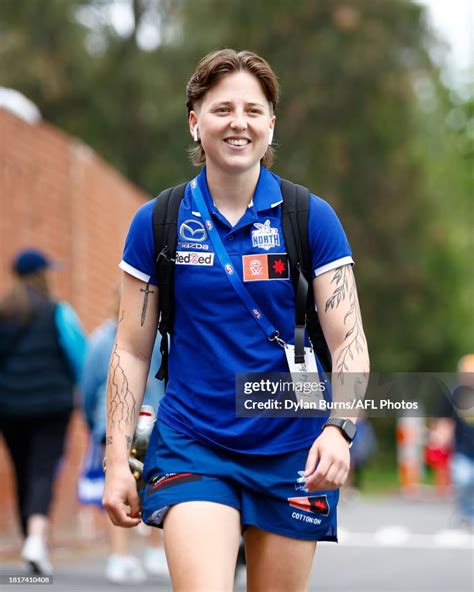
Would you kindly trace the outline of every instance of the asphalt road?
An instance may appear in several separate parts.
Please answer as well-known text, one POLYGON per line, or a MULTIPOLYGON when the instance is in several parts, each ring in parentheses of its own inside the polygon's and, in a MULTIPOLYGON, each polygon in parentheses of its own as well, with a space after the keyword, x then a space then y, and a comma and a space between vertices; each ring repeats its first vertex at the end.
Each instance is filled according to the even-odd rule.
MULTIPOLYGON (((340 544, 321 543, 317 549, 310 588, 311 592, 470 592, 474 589, 474 539, 472 534, 459 528, 452 504, 435 501, 408 501, 395 497, 381 500, 355 499, 341 502, 339 510, 340 544)), ((72 592, 117 590, 117 586, 106 583, 103 576, 105 548, 69 551, 64 549, 55 549, 51 557, 56 567, 53 585, 45 587, 60 592, 72 592)), ((156 578, 139 585, 120 586, 120 590, 168 592, 172 589, 167 578, 156 578)), ((18 575, 26 573, 21 564, 16 562, 3 562, 0 574, 18 575)), ((21 591, 38 590, 38 585, 23 584, 21 591)), ((245 578, 241 578, 235 592, 245 591, 245 578)), ((2 584, 1 591, 18 590, 18 586, 2 584)))

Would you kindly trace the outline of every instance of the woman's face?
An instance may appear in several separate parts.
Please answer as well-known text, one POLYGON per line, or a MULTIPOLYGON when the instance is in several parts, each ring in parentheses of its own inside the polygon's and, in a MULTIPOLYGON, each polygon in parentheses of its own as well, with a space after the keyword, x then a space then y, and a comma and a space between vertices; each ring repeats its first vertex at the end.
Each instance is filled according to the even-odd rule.
POLYGON ((198 135, 206 155, 206 166, 210 168, 214 167, 224 172, 240 174, 257 168, 268 147, 269 133, 275 122, 275 117, 271 112, 269 103, 257 78, 246 71, 238 71, 224 76, 210 89, 189 116, 191 136, 197 123, 198 127, 198 135))

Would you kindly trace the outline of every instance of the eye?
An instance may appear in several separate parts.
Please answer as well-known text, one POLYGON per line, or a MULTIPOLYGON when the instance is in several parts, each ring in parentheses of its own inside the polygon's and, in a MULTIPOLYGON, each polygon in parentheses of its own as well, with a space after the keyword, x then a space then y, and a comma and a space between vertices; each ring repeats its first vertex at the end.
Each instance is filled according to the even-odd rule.
POLYGON ((215 112, 220 113, 226 113, 230 111, 231 110, 227 107, 218 107, 215 111, 215 112))
POLYGON ((250 113, 255 114, 260 114, 263 112, 258 108, 250 108, 249 111, 250 113))

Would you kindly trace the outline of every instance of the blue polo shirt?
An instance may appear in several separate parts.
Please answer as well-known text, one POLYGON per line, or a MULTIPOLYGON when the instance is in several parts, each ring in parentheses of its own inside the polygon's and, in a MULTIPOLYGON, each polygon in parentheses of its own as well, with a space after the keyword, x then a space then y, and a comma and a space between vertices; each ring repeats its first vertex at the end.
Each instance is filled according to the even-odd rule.
MULTIPOLYGON (((175 274, 175 331, 170 346, 169 371, 170 379, 159 409, 159 418, 173 428, 205 444, 248 454, 277 454, 309 447, 320 433, 324 419, 318 418, 235 418, 235 375, 239 372, 289 372, 284 350, 274 342, 267 340, 230 284, 214 250, 188 185, 179 212, 177 229, 178 235, 175 274)), ((216 208, 208 189, 205 167, 197 178, 214 222, 237 272, 257 304, 286 342, 293 343, 295 310, 294 292, 289 273, 286 248, 281 225, 281 179, 262 166, 253 200, 237 224, 233 227, 216 208)), ((342 227, 332 208, 323 199, 310 195, 309 235, 314 277, 342 265, 353 263, 351 250, 342 227)), ((155 200, 151 200, 141 207, 135 215, 128 233, 120 268, 138 279, 156 285, 152 213, 155 200)))

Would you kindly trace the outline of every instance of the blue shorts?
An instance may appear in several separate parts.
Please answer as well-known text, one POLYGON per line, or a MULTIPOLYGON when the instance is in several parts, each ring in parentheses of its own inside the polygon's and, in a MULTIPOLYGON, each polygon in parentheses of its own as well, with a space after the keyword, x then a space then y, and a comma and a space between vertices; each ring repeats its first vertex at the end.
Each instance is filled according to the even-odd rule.
POLYGON ((302 540, 337 542, 337 527, 336 508, 340 491, 308 492, 299 480, 304 472, 308 452, 307 448, 285 454, 259 456, 232 453, 226 450, 208 447, 176 431, 161 421, 157 421, 148 447, 144 472, 145 486, 140 492, 142 504, 142 519, 147 524, 162 528, 165 515, 170 506, 183 502, 194 501, 208 501, 227 505, 240 511, 242 529, 252 525, 262 530, 302 540))

